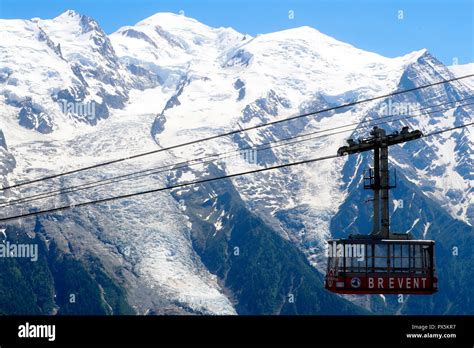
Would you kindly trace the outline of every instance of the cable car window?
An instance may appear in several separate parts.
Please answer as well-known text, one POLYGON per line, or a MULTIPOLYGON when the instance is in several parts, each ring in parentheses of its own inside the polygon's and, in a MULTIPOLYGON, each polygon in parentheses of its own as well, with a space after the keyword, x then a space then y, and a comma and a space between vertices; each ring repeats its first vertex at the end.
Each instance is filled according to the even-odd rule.
POLYGON ((407 250, 406 254, 405 254, 406 256, 401 258, 401 268, 405 270, 409 270, 410 268, 410 258, 407 250))
POLYGON ((368 258, 372 256, 373 255, 372 250, 372 245, 370 244, 364 244, 365 250, 365 254, 367 257, 368 258))
POLYGON ((368 272, 374 272, 374 268, 373 270, 374 264, 374 260, 372 252, 372 247, 370 244, 367 249, 368 250, 370 250, 370 254, 368 254, 366 258, 367 268, 368 272))
POLYGON ((393 270, 397 272, 401 271, 402 264, 402 260, 403 254, 402 245, 394 245, 393 247, 394 251, 393 252, 393 256, 392 260, 393 260, 392 264, 393 270))
POLYGON ((416 271, 421 271, 423 268, 423 255, 421 251, 421 245, 415 245, 415 254, 414 258, 415 268, 416 271))
POLYGON ((385 257, 375 257, 375 267, 376 271, 381 272, 386 272, 387 262, 387 258, 385 257))

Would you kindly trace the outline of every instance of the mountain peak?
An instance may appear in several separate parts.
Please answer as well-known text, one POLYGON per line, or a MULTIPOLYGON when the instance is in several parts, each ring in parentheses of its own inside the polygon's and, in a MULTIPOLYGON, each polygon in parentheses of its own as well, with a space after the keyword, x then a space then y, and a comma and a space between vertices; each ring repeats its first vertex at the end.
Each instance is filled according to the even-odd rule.
POLYGON ((430 54, 428 50, 425 48, 422 49, 408 53, 409 54, 404 55, 404 57, 408 57, 412 59, 416 60, 425 55, 430 54))
POLYGON ((183 14, 179 14, 168 12, 159 12, 155 14, 138 22, 136 25, 139 26, 161 26, 169 28, 191 28, 197 26, 204 28, 211 29, 211 28, 204 24, 193 18, 187 17, 183 14))
POLYGON ((295 27, 279 31, 277 32, 284 32, 298 34, 298 33, 301 34, 301 33, 306 34, 318 34, 325 35, 321 33, 321 32, 314 28, 310 26, 306 25, 303 26, 295 27))
POLYGON ((66 10, 66 11, 56 17, 55 18, 55 19, 66 18, 77 18, 82 16, 74 10, 66 10))

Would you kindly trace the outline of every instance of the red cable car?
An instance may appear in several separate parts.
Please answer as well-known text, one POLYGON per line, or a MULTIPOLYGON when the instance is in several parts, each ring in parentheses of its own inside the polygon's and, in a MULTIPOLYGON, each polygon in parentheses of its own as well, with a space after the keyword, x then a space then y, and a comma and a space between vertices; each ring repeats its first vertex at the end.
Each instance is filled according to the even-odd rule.
POLYGON ((402 128, 401 133, 396 132, 387 136, 384 129, 374 127, 371 138, 359 140, 358 144, 352 139, 348 139, 349 146, 343 146, 338 151, 339 156, 374 150, 374 168, 369 170, 369 174, 364 177, 364 188, 374 190, 373 207, 374 213, 372 234, 368 235, 357 235, 351 236, 347 239, 329 240, 327 272, 325 282, 325 288, 332 292, 344 294, 433 294, 438 290, 434 262, 434 241, 428 240, 413 240, 411 234, 398 234, 389 232, 389 190, 397 185, 390 183, 388 165, 388 146, 416 139, 423 135, 420 131, 409 132, 407 127, 402 128))
POLYGON ((437 291, 437 279, 434 272, 434 242, 430 240, 398 240, 363 238, 329 240, 329 255, 326 280, 326 289, 337 293, 352 294, 431 294, 437 291))

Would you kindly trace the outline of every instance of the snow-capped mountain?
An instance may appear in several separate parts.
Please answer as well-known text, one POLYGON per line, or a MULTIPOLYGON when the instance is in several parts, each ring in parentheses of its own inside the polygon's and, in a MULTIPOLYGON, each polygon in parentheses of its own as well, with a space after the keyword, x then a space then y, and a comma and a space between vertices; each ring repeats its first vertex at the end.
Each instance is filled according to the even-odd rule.
MULTIPOLYGON (((275 120, 438 81, 467 73, 446 67, 425 49, 396 58, 388 58, 342 43, 308 26, 252 37, 227 28, 211 28, 191 18, 162 12, 107 36, 92 18, 69 11, 51 20, 1 20, 0 93, 0 171, 3 183, 12 183, 275 120), (95 105, 86 116, 74 105, 95 105)), ((358 313, 362 307, 375 311, 416 313, 417 298, 400 305, 376 298, 365 301, 351 299, 357 306, 322 289, 321 272, 324 268, 323 253, 327 237, 369 231, 370 211, 360 186, 363 169, 371 163, 368 155, 361 155, 249 176, 98 205, 22 221, 11 225, 40 233, 56 242, 61 250, 88 264, 92 255, 100 260, 106 273, 126 290, 128 302, 140 313, 186 312, 223 314, 240 313, 358 313), (292 304, 286 300, 290 293, 300 300, 292 304)), ((388 130, 399 130, 404 124, 427 133, 472 121, 474 91, 471 82, 465 80, 376 101, 193 145, 6 193, 6 198, 67 186, 216 153, 225 153, 327 128, 360 123, 356 130, 262 151, 246 153, 254 160, 238 156, 58 197, 40 203, 42 208, 148 189, 174 183, 335 153, 348 137, 366 136, 369 130, 365 122, 384 115, 392 105, 401 105, 412 118, 383 125, 388 130)), ((472 193, 474 140, 471 129, 466 128, 391 148, 391 165, 398 169, 401 189, 393 194, 410 209, 393 208, 393 228, 401 232, 412 231, 417 237, 441 240, 440 271, 453 269, 448 249, 453 245, 470 246, 474 208, 472 193)), ((463 308, 445 294, 454 290, 449 278, 444 278, 444 292, 424 311, 463 312, 473 308, 463 308)), ((461 258, 464 265, 474 265, 472 253, 461 258)), ((4 210, 6 216, 22 211, 17 207, 4 210)), ((26 211, 38 205, 26 204, 20 207, 26 211)))
MULTIPOLYGON (((467 63, 469 64, 464 64, 452 65, 448 67, 451 72, 456 76, 464 76, 474 74, 474 63, 467 63)), ((473 79, 466 79, 465 81, 464 79, 464 84, 468 85, 472 90, 474 87, 474 83, 473 79)))
POLYGON ((108 117, 110 108, 122 108, 128 98, 128 92, 133 84, 133 80, 119 63, 108 37, 92 18, 68 11, 51 20, 42 20, 37 18, 30 20, 3 20, 1 29, 2 45, 1 80, 3 84, 2 95, 6 104, 18 112, 17 117, 23 127, 36 130, 41 133, 49 133, 58 128, 63 128, 63 132, 78 122, 96 124, 98 120, 108 117), (76 105, 85 105, 81 109, 76 105))

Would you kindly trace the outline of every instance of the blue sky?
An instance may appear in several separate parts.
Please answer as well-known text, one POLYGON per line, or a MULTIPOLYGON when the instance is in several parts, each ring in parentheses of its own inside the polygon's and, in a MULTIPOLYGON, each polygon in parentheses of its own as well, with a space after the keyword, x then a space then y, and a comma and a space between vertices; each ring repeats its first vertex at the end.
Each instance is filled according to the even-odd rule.
POLYGON ((0 0, 0 18, 52 18, 68 9, 72 9, 95 18, 106 32, 110 33, 125 25, 131 25, 157 12, 175 12, 184 11, 185 15, 196 19, 210 26, 230 26, 240 32, 253 35, 306 25, 313 27, 337 39, 351 44, 362 49, 373 51, 389 57, 399 56, 425 47, 445 64, 450 65, 457 59, 459 64, 474 62, 474 1, 468 0, 282 0, 80 0, 0 0))

